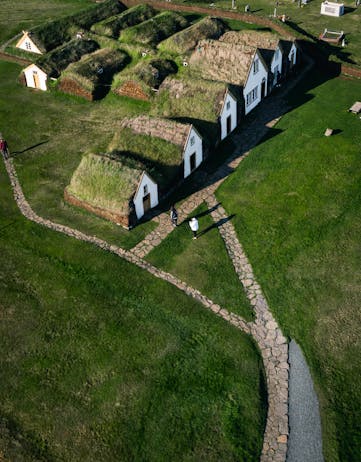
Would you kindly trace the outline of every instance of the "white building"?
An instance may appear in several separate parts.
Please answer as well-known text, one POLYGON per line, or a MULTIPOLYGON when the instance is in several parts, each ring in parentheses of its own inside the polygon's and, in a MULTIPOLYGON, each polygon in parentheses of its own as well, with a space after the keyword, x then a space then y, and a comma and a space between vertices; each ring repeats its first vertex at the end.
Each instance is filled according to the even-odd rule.
POLYGON ((27 31, 23 31, 23 35, 16 44, 15 47, 23 50, 29 52, 37 54, 43 54, 43 51, 41 51, 41 46, 35 42, 33 35, 29 32, 27 31))
POLYGON ((48 77, 46 73, 39 67, 35 64, 31 64, 23 70, 25 78, 26 83, 27 87, 39 89, 45 91, 47 90, 47 81, 48 77))
POLYGON ((243 87, 243 91, 245 104, 245 116, 253 109, 267 96, 268 80, 268 68, 262 57, 260 51, 256 50, 251 61, 247 77, 245 79, 243 87))
POLYGON ((326 0, 326 1, 322 2, 321 4, 321 8, 320 13, 323 15, 333 16, 338 17, 343 15, 344 13, 344 5, 345 4, 341 3, 330 2, 326 0))
POLYGON ((236 128, 237 124, 237 100, 234 96, 229 89, 227 89, 225 95, 219 117, 220 127, 220 137, 222 141, 225 138, 236 128))
POLYGON ((157 206, 159 202, 158 195, 158 186, 157 184, 146 171, 143 171, 136 191, 133 199, 135 210, 136 216, 138 220, 149 210, 157 206))

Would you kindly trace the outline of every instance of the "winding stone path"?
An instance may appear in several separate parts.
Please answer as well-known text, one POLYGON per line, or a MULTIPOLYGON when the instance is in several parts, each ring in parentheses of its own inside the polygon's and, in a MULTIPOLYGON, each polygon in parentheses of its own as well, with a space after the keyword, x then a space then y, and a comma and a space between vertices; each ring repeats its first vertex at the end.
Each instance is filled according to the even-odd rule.
POLYGON ((55 223, 36 214, 25 199, 21 186, 18 180, 12 159, 3 159, 11 184, 15 199, 22 214, 30 220, 50 229, 80 240, 93 244, 130 262, 173 285, 198 301, 209 310, 253 337, 260 349, 266 373, 268 394, 268 411, 261 462, 286 462, 288 435, 288 374, 289 370, 288 357, 288 344, 271 312, 260 287, 256 280, 251 266, 238 239, 234 228, 225 210, 218 202, 214 194, 218 187, 249 153, 252 148, 278 121, 287 108, 282 96, 292 88, 311 66, 310 62, 300 76, 288 85, 281 95, 274 96, 264 101, 261 106, 254 111, 255 119, 238 134, 233 136, 236 147, 227 161, 214 174, 207 176, 198 175, 198 182, 204 186, 190 196, 178 207, 179 221, 185 218, 204 201, 208 204, 212 218, 217 225, 236 272, 255 313, 255 322, 247 322, 239 316, 221 307, 200 292, 171 274, 154 267, 142 258, 158 245, 173 229, 167 212, 152 218, 159 225, 145 239, 129 251, 120 248, 94 236, 90 236, 70 227, 55 223))

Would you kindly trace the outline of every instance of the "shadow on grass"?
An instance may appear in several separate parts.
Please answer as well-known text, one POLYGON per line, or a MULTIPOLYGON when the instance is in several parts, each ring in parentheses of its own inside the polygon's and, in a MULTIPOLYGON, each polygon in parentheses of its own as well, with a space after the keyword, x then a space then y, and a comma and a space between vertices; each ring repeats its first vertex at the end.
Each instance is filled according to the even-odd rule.
POLYGON ((12 151, 11 154, 12 156, 16 155, 21 154, 34 149, 40 146, 49 142, 49 140, 45 140, 45 141, 40 142, 36 144, 26 148, 21 151, 12 151))
POLYGON ((198 237, 200 237, 206 234, 213 229, 219 228, 220 227, 224 224, 231 220, 235 217, 235 214, 231 214, 230 216, 223 218, 214 223, 198 233, 198 237))

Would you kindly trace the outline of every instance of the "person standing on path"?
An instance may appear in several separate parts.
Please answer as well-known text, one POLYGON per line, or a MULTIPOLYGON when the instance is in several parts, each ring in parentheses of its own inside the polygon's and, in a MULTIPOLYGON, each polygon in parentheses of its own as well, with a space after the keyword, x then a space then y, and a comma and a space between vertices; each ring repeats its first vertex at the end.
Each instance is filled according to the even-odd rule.
POLYGON ((174 227, 178 226, 177 225, 178 215, 178 213, 174 205, 172 205, 170 209, 170 215, 171 221, 174 227))
POLYGON ((6 160, 8 157, 8 153, 9 155, 7 143, 5 139, 3 137, 1 133, 0 136, 0 150, 6 160))
POLYGON ((197 239, 197 232, 199 228, 199 224, 197 218, 193 217, 189 222, 189 225, 193 233, 193 239, 197 239))

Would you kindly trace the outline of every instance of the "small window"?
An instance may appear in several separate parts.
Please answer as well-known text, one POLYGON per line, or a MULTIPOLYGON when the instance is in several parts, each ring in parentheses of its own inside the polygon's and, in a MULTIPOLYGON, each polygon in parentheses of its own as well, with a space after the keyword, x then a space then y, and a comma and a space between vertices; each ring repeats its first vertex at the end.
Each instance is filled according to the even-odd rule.
POLYGON ((36 75, 39 73, 35 70, 33 70, 33 74, 36 75))
POLYGON ((259 68, 259 61, 260 60, 256 59, 253 64, 253 73, 256 74, 258 72, 259 68))
POLYGON ((144 185, 143 190, 143 194, 145 197, 148 193, 148 185, 144 185))
POLYGON ((227 100, 226 109, 229 110, 231 105, 229 100, 228 102, 227 100))
POLYGON ((31 43, 28 41, 26 41, 25 44, 25 46, 27 50, 31 50, 31 43))
POLYGON ((195 143, 195 138, 193 135, 190 139, 190 144, 192 147, 195 143))

